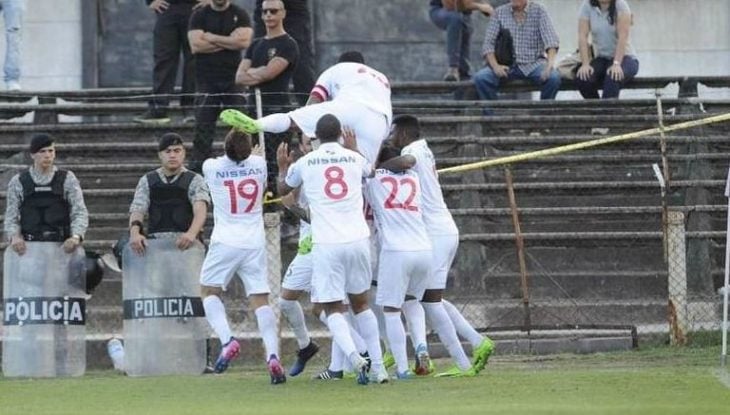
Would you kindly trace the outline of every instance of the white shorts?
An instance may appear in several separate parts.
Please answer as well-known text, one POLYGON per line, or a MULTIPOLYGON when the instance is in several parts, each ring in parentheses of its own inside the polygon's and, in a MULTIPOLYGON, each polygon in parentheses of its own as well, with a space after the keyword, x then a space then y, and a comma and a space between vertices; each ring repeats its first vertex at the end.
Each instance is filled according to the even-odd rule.
POLYGON ((316 125, 320 118, 326 114, 332 114, 337 117, 342 126, 350 127, 356 134, 358 145, 358 149, 370 163, 375 163, 381 143, 388 135, 390 126, 385 115, 376 112, 361 104, 342 100, 336 100, 305 106, 288 113, 288 115, 307 136, 314 138, 316 125))
POLYGON ((294 291, 311 291, 312 273, 312 256, 311 252, 307 254, 297 254, 290 264, 284 276, 282 283, 282 288, 294 291))
POLYGON ((372 278, 371 274, 368 237, 358 241, 340 244, 314 244, 312 251, 312 283, 311 298, 313 303, 324 303, 342 301, 347 294, 361 294, 369 289, 372 278))
POLYGON ((432 246, 431 269, 431 277, 426 289, 445 289, 447 281, 448 275, 456 255, 459 243, 459 236, 455 234, 453 235, 430 235, 432 246))
POLYGON ((252 249, 235 248, 218 242, 212 242, 210 246, 202 267, 200 284, 204 286, 219 287, 225 290, 233 275, 237 273, 243 283, 247 296, 255 294, 264 294, 270 292, 267 277, 267 261, 266 248, 252 249))
POLYGON ((411 295, 420 300, 426 289, 430 274, 430 264, 432 251, 388 251, 384 250, 380 253, 379 262, 380 266, 376 298, 375 303, 380 306, 400 308, 404 302, 406 294, 411 295))

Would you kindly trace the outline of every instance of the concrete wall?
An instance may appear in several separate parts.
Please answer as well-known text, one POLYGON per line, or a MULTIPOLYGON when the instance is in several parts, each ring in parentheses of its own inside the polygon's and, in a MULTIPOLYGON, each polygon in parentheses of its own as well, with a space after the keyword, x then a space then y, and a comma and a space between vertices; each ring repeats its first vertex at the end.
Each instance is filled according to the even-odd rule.
MULTIPOLYGON (((98 15, 86 16, 85 27, 94 26, 99 39, 96 54, 98 66, 96 79, 101 86, 151 85, 153 14, 145 8, 143 0, 82 0, 57 0, 27 0, 26 20, 23 29, 23 86, 27 89, 76 89, 82 85, 82 8, 94 3, 101 10, 98 15)), ((379 2, 372 0, 310 0, 313 14, 318 65, 320 69, 330 65, 341 51, 354 48, 361 49, 371 64, 387 73, 394 80, 437 80, 442 76, 446 66, 444 34, 429 21, 427 0, 394 0, 379 2)), ((632 39, 641 60, 640 76, 677 75, 730 75, 730 0, 628 0, 635 17, 632 39)), ((581 0, 542 0, 549 10, 562 40, 561 54, 576 47, 577 11, 581 0)), ((481 65, 480 50, 487 19, 476 13, 473 17, 475 30, 472 40, 472 63, 477 70, 481 65)), ((251 11, 253 0, 234 0, 238 4, 251 11)), ((0 56, 4 56, 4 36, 0 41, 0 56)), ((492 0, 501 3, 507 0, 492 0)))

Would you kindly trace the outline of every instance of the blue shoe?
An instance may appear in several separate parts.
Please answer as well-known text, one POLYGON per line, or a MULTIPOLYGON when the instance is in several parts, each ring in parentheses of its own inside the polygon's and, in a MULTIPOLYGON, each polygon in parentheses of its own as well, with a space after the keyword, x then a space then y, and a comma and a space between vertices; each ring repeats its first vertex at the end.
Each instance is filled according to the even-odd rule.
POLYGON ((286 382, 286 377, 283 369, 277 356, 272 354, 269 359, 267 365, 271 380, 271 384, 281 384, 286 382))
POLYGON ((407 370, 403 372, 396 372, 396 379, 401 380, 407 380, 414 379, 416 378, 416 374, 409 370, 407 370))
POLYGON ((368 376, 369 366, 368 361, 364 358, 360 357, 359 362, 355 366, 357 377, 357 383, 361 385, 367 385, 369 382, 369 374, 368 376))
POLYGON ((290 368, 289 375, 293 377, 297 376, 303 372, 305 368, 308 361, 318 352, 319 348, 317 344, 311 341, 305 348, 301 349, 297 352, 297 359, 293 366, 290 368))
POLYGON ((240 346, 236 339, 232 339, 223 346, 220 354, 214 366, 214 372, 219 374, 225 372, 229 366, 230 362, 238 356, 240 352, 240 346))

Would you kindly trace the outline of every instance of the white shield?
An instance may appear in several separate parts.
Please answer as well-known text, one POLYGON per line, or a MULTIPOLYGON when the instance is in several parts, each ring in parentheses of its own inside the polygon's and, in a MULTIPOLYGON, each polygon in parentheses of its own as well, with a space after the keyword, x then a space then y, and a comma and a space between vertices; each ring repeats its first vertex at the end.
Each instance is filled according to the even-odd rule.
POLYGON ((83 248, 78 248, 71 254, 64 253, 60 243, 52 242, 27 242, 25 255, 18 255, 12 248, 7 248, 4 253, 3 320, 3 342, 2 369, 5 377, 38 377, 79 376, 84 375, 86 364, 85 324, 86 320, 85 265, 85 254, 83 248))
POLYGON ((206 341, 208 330, 200 297, 199 277, 205 253, 204 245, 198 241, 190 248, 182 252, 175 245, 175 238, 148 239, 145 256, 137 256, 127 244, 123 252, 123 275, 124 335, 125 349, 124 368, 129 376, 146 376, 176 374, 202 374, 206 364, 206 341))

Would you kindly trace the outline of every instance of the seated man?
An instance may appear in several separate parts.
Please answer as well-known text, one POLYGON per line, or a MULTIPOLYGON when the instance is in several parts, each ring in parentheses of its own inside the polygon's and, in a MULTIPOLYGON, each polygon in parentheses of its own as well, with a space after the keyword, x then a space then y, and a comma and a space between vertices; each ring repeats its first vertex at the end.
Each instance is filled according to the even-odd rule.
POLYGON ((533 83, 541 86, 541 99, 554 99, 560 86, 560 75, 554 67, 554 63, 559 44, 559 39, 545 7, 530 0, 513 0, 508 4, 498 7, 487 28, 483 51, 487 66, 475 74, 474 81, 479 98, 483 100, 493 100, 497 98, 497 93, 501 80, 528 79, 533 83), (495 50, 498 33, 504 28, 511 34, 514 50, 514 61, 510 67, 497 61, 495 50))

